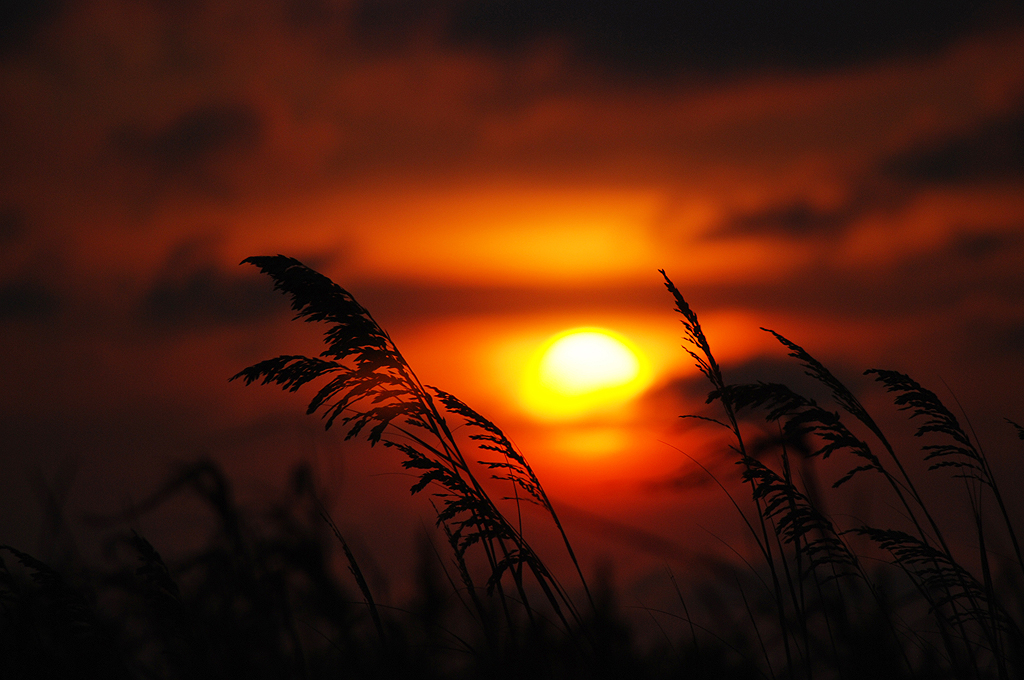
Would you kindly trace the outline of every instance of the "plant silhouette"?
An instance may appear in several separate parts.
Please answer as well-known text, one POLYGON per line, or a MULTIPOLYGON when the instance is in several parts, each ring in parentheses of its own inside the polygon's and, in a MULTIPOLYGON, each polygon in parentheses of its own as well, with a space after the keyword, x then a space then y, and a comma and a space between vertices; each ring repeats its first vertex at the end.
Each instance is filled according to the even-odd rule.
MULTIPOLYGON (((778 382, 729 383, 694 310, 663 270, 664 283, 684 325, 684 348, 710 386, 705 413, 683 416, 727 433, 729 443, 714 455, 736 465, 746 495, 729 490, 730 479, 682 453, 727 494, 756 547, 754 558, 733 563, 711 560, 711 576, 688 574, 689 589, 667 574, 678 600, 640 609, 660 626, 665 643, 640 639, 610 583, 589 584, 554 505, 528 461, 496 424, 450 393, 422 384, 388 334, 345 289, 291 257, 248 257, 289 298, 297 320, 324 324, 324 349, 318 356, 280 355, 240 371, 231 380, 277 385, 286 390, 314 389, 307 411, 345 429, 345 437, 396 450, 413 476, 412 494, 428 493, 448 555, 431 542, 422 543, 414 597, 399 607, 375 595, 350 543, 327 511, 309 466, 294 469, 285 498, 258 519, 237 506, 230 481, 215 463, 204 459, 187 466, 117 521, 130 520, 186 493, 199 498, 216 527, 206 548, 166 561, 150 541, 132 529, 108 547, 122 562, 114 572, 70 564, 57 569, 12 546, 0 545, 0 677, 205 678, 637 678, 872 678, 1009 680, 1024 676, 1023 559, 1010 509, 983 446, 936 395, 902 372, 874 369, 865 372, 916 425, 912 446, 889 437, 855 393, 805 349, 775 331, 768 331, 828 397, 821 403, 778 382), (572 564, 573 580, 561 581, 526 538, 520 517, 523 503, 538 506, 560 536, 572 564), (959 483, 972 538, 955 544, 922 489, 922 476, 959 483), (827 511, 839 495, 858 491, 864 488, 897 510, 891 522, 871 524, 827 511), (355 588, 335 568, 332 556, 339 548, 355 588), (823 492, 818 483, 827 468, 835 475, 823 492)), ((1024 427, 1007 421, 1023 441, 1024 427)))
MULTIPOLYGON (((515 502, 530 501, 543 507, 561 530, 561 525, 537 477, 498 427, 450 394, 422 384, 386 332, 346 290, 294 259, 281 255, 245 259, 273 278, 275 288, 289 295, 298 320, 326 323, 325 346, 319 357, 284 355, 255 364, 234 376, 247 382, 275 383, 292 392, 320 377, 330 378, 309 403, 307 414, 323 409, 327 428, 338 419, 348 428, 346 440, 365 432, 371 446, 381 443, 406 455, 402 466, 419 474, 410 491, 415 494, 432 485, 439 504, 437 523, 451 528, 450 535, 458 559, 462 560, 469 549, 478 545, 492 570, 487 580, 488 593, 497 589, 505 602, 502 579, 507 573, 528 613, 534 616, 523 577, 530 574, 563 625, 569 626, 568 617, 581 620, 576 606, 516 526, 507 519, 478 478, 473 466, 481 466, 495 479, 512 482, 515 502), (477 432, 470 436, 481 452, 501 454, 498 460, 475 461, 465 455, 445 416, 458 416, 477 432)), ((576 562, 569 541, 562 532, 565 544, 576 562)))

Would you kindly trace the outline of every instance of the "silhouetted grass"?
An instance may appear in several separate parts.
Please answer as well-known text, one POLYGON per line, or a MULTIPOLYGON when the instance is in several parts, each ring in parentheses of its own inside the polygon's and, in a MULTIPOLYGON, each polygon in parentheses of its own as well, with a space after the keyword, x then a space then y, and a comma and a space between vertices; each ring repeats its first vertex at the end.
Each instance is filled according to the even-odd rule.
POLYGON ((853 392, 802 347, 768 330, 829 396, 832 404, 822 404, 779 383, 729 384, 695 313, 666 275, 665 283, 685 326, 684 347, 710 384, 707 404, 721 409, 721 416, 689 416, 728 433, 731 443, 721 454, 739 465, 746 491, 715 479, 732 500, 756 547, 756 559, 716 565, 716 578, 685 592, 668 573, 678 600, 644 606, 653 620, 677 620, 680 635, 663 628, 664 640, 640 640, 610 584, 589 585, 551 500, 525 457, 495 424, 449 393, 422 385, 388 335, 348 292, 291 257, 249 258, 290 298, 298 319, 326 324, 324 351, 317 357, 285 355, 258 363, 234 377, 295 390, 320 382, 307 410, 347 428, 346 436, 398 450, 415 478, 412 493, 430 492, 442 542, 421 544, 414 597, 396 608, 371 591, 358 554, 323 506, 309 467, 295 468, 288 496, 258 519, 240 511, 224 473, 208 460, 188 466, 134 510, 142 513, 179 494, 196 494, 210 509, 218 527, 206 548, 166 561, 147 539, 132 531, 110 545, 118 569, 55 569, 12 546, 0 546, 0 677, 207 678, 998 678, 1006 680, 1024 675, 1021 582, 1024 566, 1015 526, 984 449, 934 393, 895 370, 867 370, 916 424, 920 447, 893 443, 853 392), (911 471, 915 457, 926 465, 925 475, 951 475, 962 483, 962 509, 971 520, 974 550, 957 552, 911 471), (825 506, 855 478, 899 511, 894 525, 874 526, 834 517, 825 506), (525 536, 519 513, 524 502, 540 506, 565 545, 573 571, 560 580, 525 536), (818 488, 812 461, 831 458, 843 465, 827 494, 818 488), (992 544, 1012 545, 1013 558, 996 558, 992 544), (758 418, 777 429, 779 435, 765 439, 758 418))

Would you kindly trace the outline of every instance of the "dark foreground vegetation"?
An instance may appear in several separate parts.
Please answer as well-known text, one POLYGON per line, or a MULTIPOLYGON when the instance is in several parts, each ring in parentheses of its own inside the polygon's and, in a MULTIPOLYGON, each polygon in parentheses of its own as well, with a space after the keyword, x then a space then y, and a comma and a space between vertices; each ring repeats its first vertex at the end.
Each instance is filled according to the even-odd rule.
POLYGON ((243 370, 236 378, 297 390, 316 380, 319 386, 308 409, 373 444, 397 450, 416 481, 411 489, 433 504, 444 545, 423 544, 415 594, 398 609, 377 601, 345 537, 321 505, 311 471, 297 467, 286 499, 270 505, 259 519, 243 514, 233 499, 230 483, 213 463, 199 462, 181 471, 159 494, 195 493, 212 509, 219 528, 205 550, 166 561, 146 538, 130 531, 108 546, 116 568, 56 568, 10 546, 0 546, 0 677, 209 678, 996 678, 1024 678, 1023 557, 1000 486, 979 443, 933 393, 899 372, 867 371, 916 424, 919 446, 892 443, 855 395, 803 349, 778 334, 774 335, 830 399, 823 405, 778 383, 727 384, 694 312, 668 278, 665 282, 685 325, 685 347, 711 385, 708 401, 720 414, 693 416, 728 435, 730 443, 723 452, 739 465, 745 487, 727 488, 756 546, 757 559, 724 571, 709 587, 734 609, 712 621, 693 615, 688 595, 658 606, 685 634, 640 641, 611 589, 588 582, 539 478, 498 427, 452 395, 421 384, 387 334, 345 290, 290 257, 250 258, 290 299, 299 319, 326 323, 325 350, 317 357, 283 355, 243 370), (959 555, 912 471, 911 459, 928 463, 923 474, 953 476, 963 494, 954 501, 973 528, 973 550, 959 555), (897 508, 898 525, 876 526, 829 515, 827 497, 847 491, 851 482, 872 484, 879 501, 897 508), (575 569, 554 575, 523 533, 518 514, 526 502, 541 508, 575 569), (841 460, 843 472, 825 495, 805 469, 817 459, 841 460), (771 447, 745 439, 755 422, 767 420, 779 435, 771 447))

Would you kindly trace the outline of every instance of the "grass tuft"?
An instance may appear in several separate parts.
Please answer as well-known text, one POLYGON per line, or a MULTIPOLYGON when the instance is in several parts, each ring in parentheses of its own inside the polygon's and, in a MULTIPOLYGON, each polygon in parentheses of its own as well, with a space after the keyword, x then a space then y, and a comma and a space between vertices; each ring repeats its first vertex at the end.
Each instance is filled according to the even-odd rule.
MULTIPOLYGON (((714 561, 713 578, 682 587, 669 569, 667 578, 676 597, 656 606, 625 607, 607 581, 591 588, 553 503, 527 459, 496 424, 447 391, 423 385, 385 330, 345 289, 291 257, 248 257, 289 298, 297 320, 324 325, 324 347, 318 356, 280 355, 241 370, 231 380, 313 390, 307 411, 345 429, 345 437, 395 450, 414 477, 411 494, 428 494, 443 541, 428 541, 418 557, 417 591, 409 602, 395 604, 373 591, 348 540, 323 506, 308 467, 295 470, 287 499, 258 520, 237 505, 229 478, 211 461, 198 461, 181 471, 117 522, 133 519, 185 493, 199 498, 217 529, 205 548, 167 560, 134 529, 111 544, 122 562, 113 570, 57 569, 11 546, 0 545, 0 677, 207 678, 587 678, 818 678, 975 679, 1024 677, 1024 564, 1013 521, 988 457, 964 413, 957 417, 936 394, 897 370, 866 370, 917 427, 910 443, 890 439, 854 392, 803 347, 766 328, 827 395, 820 403, 779 382, 728 383, 696 313, 663 270, 660 274, 684 328, 683 347, 710 385, 707 400, 720 414, 683 416, 729 431, 732 440, 715 455, 736 465, 746 500, 709 466, 679 452, 727 495, 757 549, 752 557, 731 546, 738 562, 714 561), (973 535, 954 546, 919 485, 939 475, 957 480, 973 535), (524 503, 538 507, 558 533, 574 568, 566 587, 527 539, 522 518, 524 503), (896 508, 891 521, 868 523, 830 512, 842 495, 867 490, 879 506, 896 508), (657 640, 639 640, 626 613, 640 609, 661 633, 657 640), (823 493, 817 483, 824 470, 838 470, 823 493), (1013 558, 995 549, 1010 543, 1013 558)), ((1024 427, 1007 420, 1022 440, 1024 427)))

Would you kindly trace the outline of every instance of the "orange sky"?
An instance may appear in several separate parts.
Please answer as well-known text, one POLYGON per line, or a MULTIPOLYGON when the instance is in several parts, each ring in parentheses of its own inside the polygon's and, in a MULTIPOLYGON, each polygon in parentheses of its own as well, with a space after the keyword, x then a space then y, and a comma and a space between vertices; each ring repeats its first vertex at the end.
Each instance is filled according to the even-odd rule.
POLYGON ((1024 420, 1020 388, 1024 333, 1024 24, 1013 6, 938 4, 925 14, 873 2, 834 18, 795 5, 739 17, 730 7, 668 10, 664 4, 596 2, 587 13, 566 2, 472 3, 442 2, 194 2, 182 11, 174 2, 117 2, 13 3, 0 56, 0 337, 7 361, 1 376, 5 468, 0 493, 0 541, 46 552, 39 488, 65 493, 69 514, 123 508, 155 488, 174 462, 208 454, 224 462, 251 498, 274 488, 291 461, 312 456, 354 527, 380 520, 363 506, 391 493, 401 517, 407 485, 394 460, 360 456, 302 414, 307 396, 226 383, 240 368, 278 353, 317 353, 317 331, 291 323, 286 303, 253 269, 236 264, 249 255, 282 253, 300 258, 352 291, 387 329, 423 379, 458 395, 500 424, 519 443, 596 556, 617 546, 585 513, 615 518, 686 546, 697 531, 671 524, 715 505, 710 492, 665 490, 689 465, 672 447, 710 461, 717 455, 708 435, 675 417, 702 408, 703 384, 678 344, 682 329, 656 270, 664 268, 699 313, 730 379, 799 377, 761 326, 772 327, 805 346, 883 410, 886 398, 859 374, 872 365, 905 370, 941 393, 946 381, 994 452, 1014 446, 1002 417, 1024 420), (653 362, 651 390, 621 410, 568 426, 538 423, 515 400, 523 366, 544 338, 572 326, 606 326, 630 337, 653 362))

